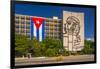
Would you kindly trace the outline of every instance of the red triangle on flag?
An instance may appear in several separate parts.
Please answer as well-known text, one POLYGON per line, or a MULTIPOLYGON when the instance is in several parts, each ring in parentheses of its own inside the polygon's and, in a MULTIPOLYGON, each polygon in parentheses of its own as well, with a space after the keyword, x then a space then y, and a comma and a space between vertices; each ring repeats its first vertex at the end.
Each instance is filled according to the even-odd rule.
POLYGON ((44 21, 46 19, 37 17, 32 17, 32 21, 33 21, 37 29, 39 29, 40 26, 44 21))

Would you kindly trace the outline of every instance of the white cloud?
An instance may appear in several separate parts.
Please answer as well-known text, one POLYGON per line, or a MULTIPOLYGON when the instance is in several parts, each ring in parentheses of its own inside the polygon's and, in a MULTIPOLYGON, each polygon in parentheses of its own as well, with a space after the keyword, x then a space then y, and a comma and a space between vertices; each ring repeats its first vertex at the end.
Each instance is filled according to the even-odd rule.
POLYGON ((95 42, 94 41, 94 38, 86 38, 86 40, 91 41, 95 42))

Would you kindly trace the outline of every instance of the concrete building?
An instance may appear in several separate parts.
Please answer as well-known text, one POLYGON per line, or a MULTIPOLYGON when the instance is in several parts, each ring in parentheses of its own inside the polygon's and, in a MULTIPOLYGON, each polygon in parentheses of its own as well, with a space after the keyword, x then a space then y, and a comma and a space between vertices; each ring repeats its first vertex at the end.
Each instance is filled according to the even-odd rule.
MULTIPOLYGON (((61 37, 61 28, 62 20, 61 19, 57 19, 59 18, 54 16, 53 18, 44 18, 46 19, 45 22, 45 31, 44 29, 45 33, 44 32, 45 37, 43 38, 47 38, 60 39, 61 37)), ((30 22, 31 24, 31 19, 29 18, 34 17, 39 17, 37 16, 31 16, 27 15, 15 14, 15 33, 18 34, 24 35, 31 39, 31 29, 33 29, 29 26, 31 26, 30 22)), ((40 17, 43 18, 45 17, 40 17)))

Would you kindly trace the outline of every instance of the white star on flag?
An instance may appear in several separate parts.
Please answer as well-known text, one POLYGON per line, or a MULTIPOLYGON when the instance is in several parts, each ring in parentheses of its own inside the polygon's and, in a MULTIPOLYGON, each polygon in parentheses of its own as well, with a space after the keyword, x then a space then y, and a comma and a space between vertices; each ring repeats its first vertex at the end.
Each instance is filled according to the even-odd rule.
POLYGON ((40 23, 38 20, 35 22, 39 24, 40 23))

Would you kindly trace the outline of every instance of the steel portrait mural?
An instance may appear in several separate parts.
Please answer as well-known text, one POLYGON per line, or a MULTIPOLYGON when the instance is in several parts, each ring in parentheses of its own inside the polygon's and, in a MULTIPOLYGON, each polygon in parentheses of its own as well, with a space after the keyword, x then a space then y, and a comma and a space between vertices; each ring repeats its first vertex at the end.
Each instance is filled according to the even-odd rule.
POLYGON ((69 51, 79 51, 83 49, 84 45, 84 17, 83 13, 79 13, 71 12, 64 11, 63 14, 63 45, 65 48, 66 49, 69 51))

